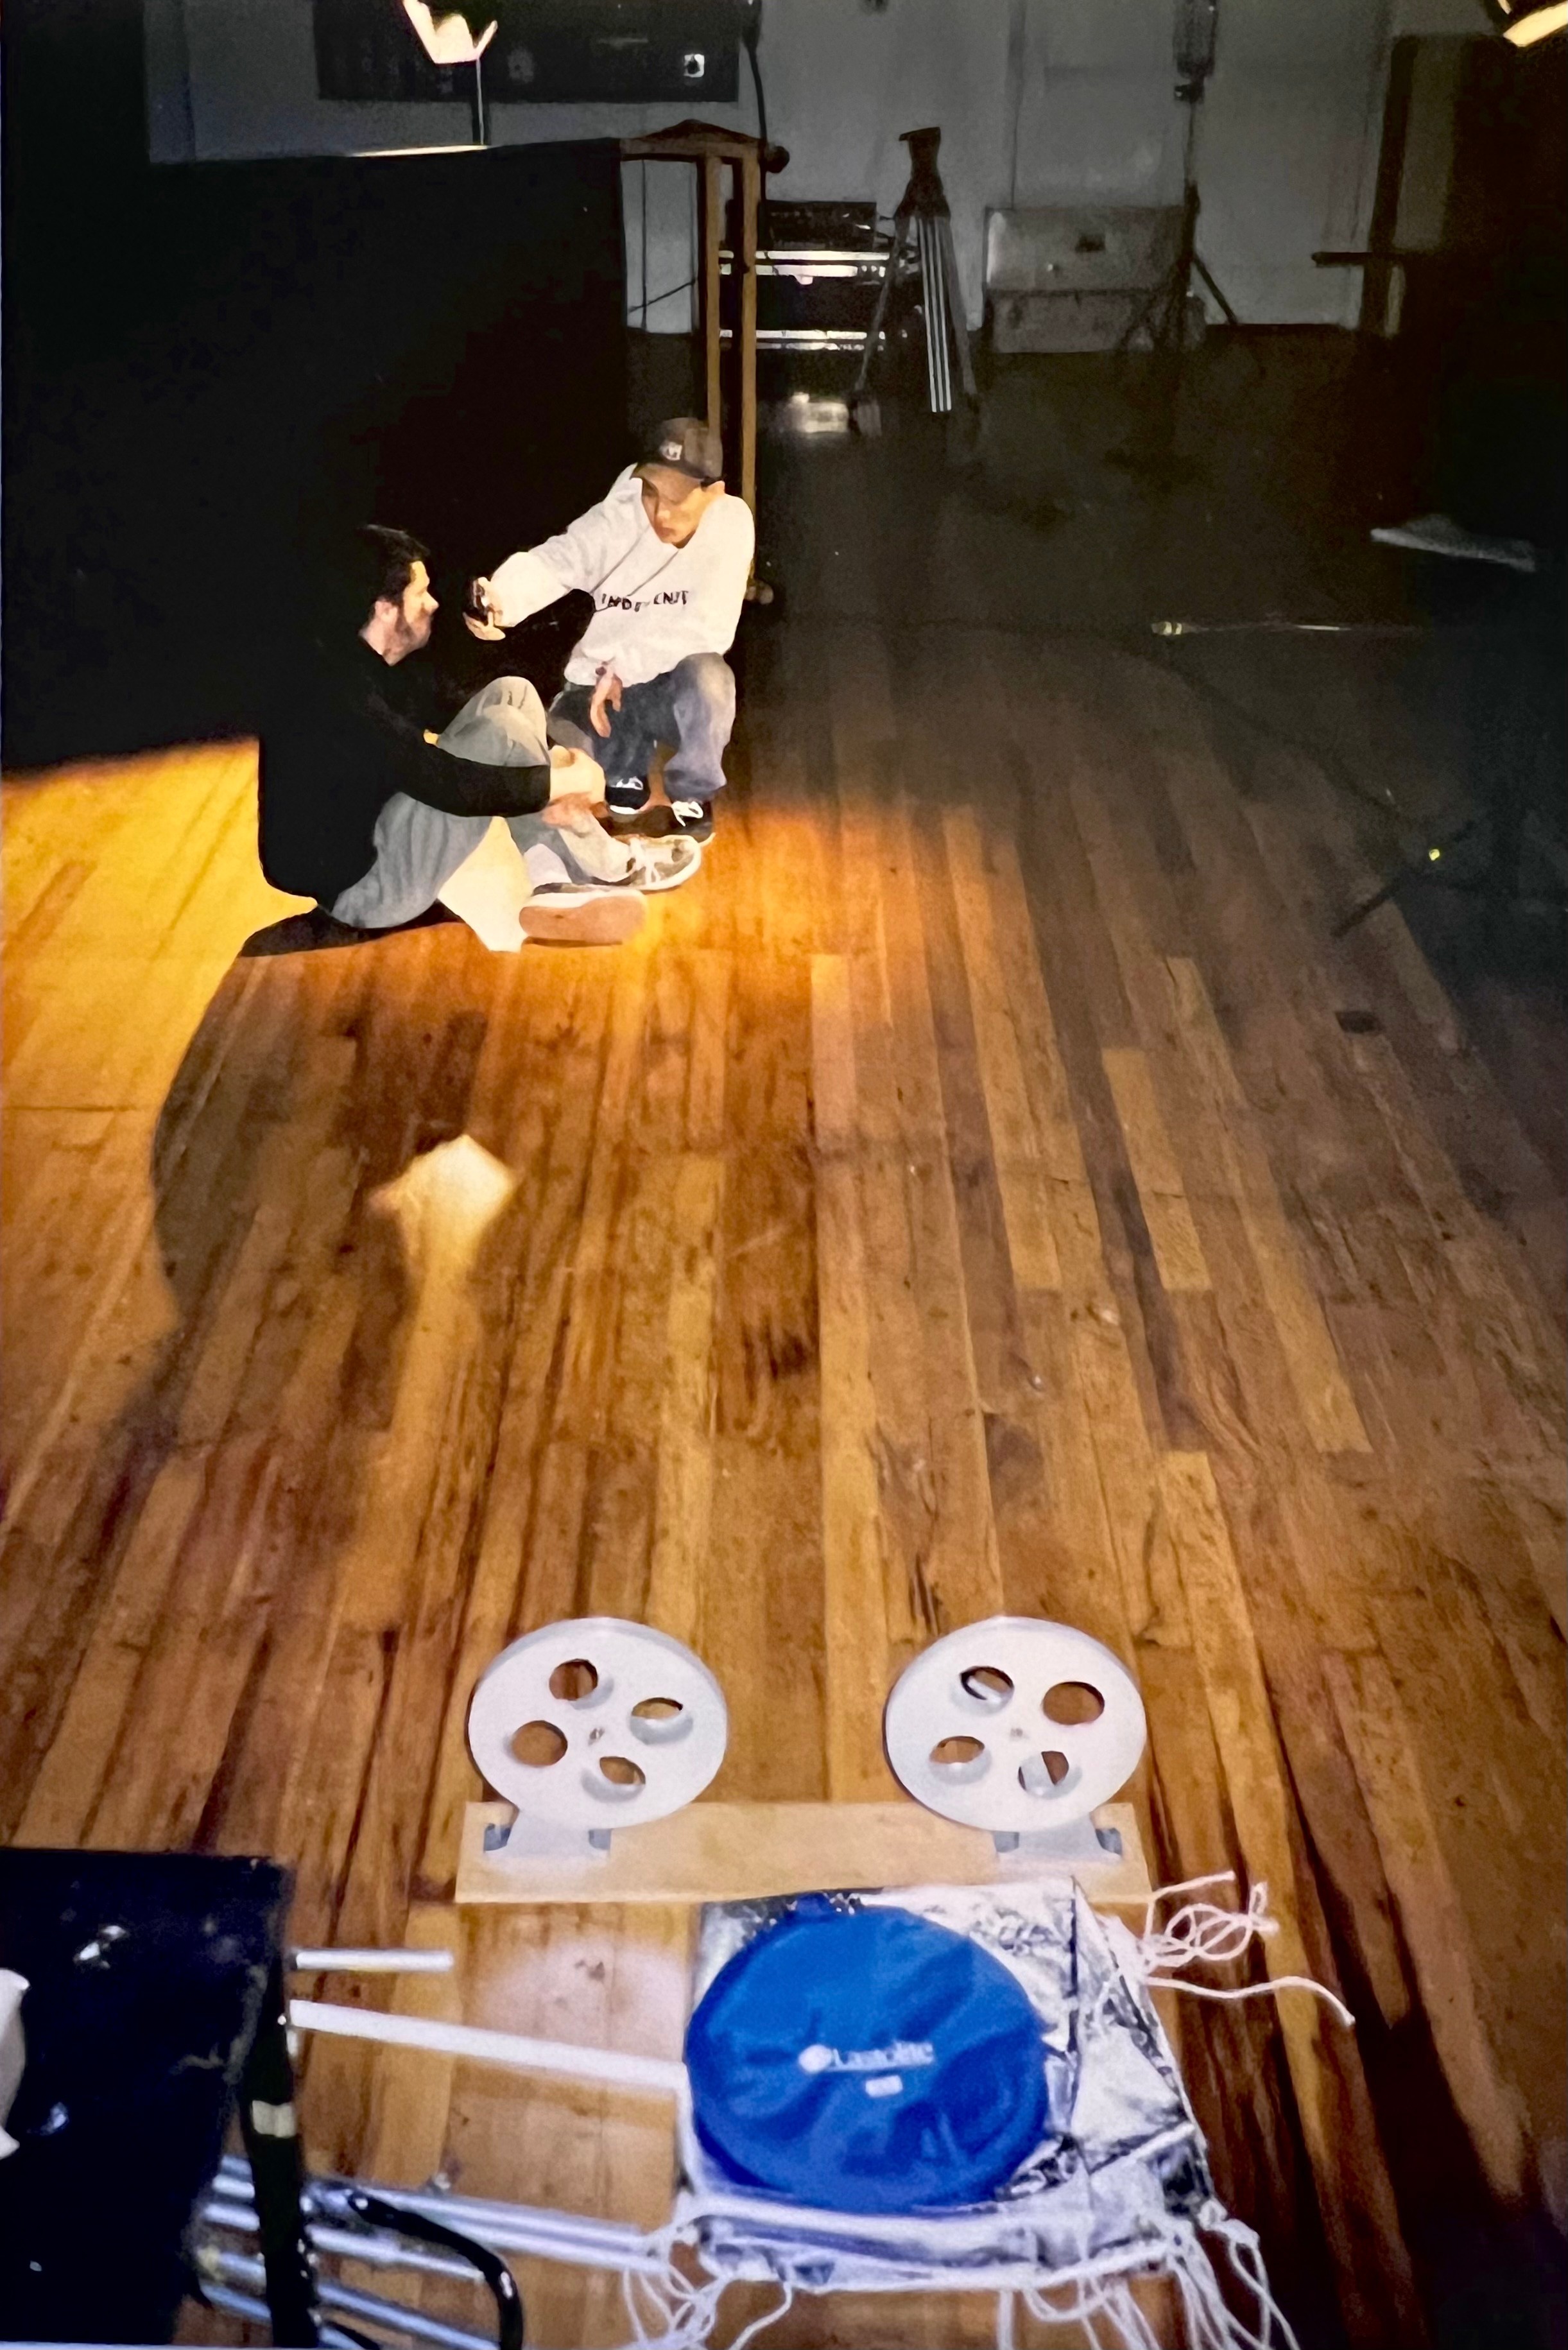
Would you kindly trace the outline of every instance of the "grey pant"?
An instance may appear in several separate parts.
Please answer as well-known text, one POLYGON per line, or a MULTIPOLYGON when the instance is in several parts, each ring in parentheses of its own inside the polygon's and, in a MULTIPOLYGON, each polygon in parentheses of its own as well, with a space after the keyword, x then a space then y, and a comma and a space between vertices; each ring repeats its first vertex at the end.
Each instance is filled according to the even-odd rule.
MULTIPOLYGON (((451 815, 399 792, 383 805, 375 825, 375 860, 368 872, 336 899, 331 910, 337 919, 356 927, 379 931, 411 921, 435 903, 446 883, 483 838, 493 819, 485 815, 451 815)), ((549 758, 545 710, 535 686, 522 678, 504 676, 472 695, 438 738, 441 748, 472 762, 501 766, 545 764, 549 758)), ((530 851, 547 850, 560 859, 569 879, 588 882, 618 877, 628 861, 627 852, 595 827, 590 863, 573 853, 574 835, 531 813, 504 819, 526 860, 530 851)))

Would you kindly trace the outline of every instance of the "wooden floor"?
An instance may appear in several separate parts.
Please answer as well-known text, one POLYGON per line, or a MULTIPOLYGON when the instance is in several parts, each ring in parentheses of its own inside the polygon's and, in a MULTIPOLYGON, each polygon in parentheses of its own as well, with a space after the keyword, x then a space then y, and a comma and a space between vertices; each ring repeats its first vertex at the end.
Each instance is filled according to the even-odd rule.
MULTIPOLYGON (((1349 2035, 1304 2000, 1175 2008, 1171 2023, 1227 2203, 1261 2230, 1278 2293, 1308 2345, 1528 2345, 1552 2339, 1564 2195, 1563 1204, 1391 909, 1331 951, 1327 916, 1362 880, 1338 802, 1299 758, 1237 790, 1185 688, 1105 646, 786 622, 753 645, 735 785, 705 870, 628 949, 490 957, 457 925, 328 951, 239 958, 246 935, 289 911, 254 868, 253 749, 200 750, 19 785, 7 796, 5 1459, 11 1494, 0 1596, 0 1830, 26 1842, 273 1853, 296 1867, 300 1939, 453 1941, 459 1976, 410 1991, 473 2019, 674 2052, 684 1993, 688 1921, 665 1910, 483 1916, 462 1926, 449 1903, 468 1767, 462 1722, 474 1673, 515 1632, 575 1611, 631 1614, 694 1643, 726 1685, 733 1740, 716 1795, 889 1799, 878 1721, 890 1677, 933 1634, 1002 1608, 1066 1618, 1113 1644, 1139 1677, 1152 1738, 1135 1791, 1156 1870, 1266 1879, 1282 1927, 1267 1964, 1336 1985, 1359 2018, 1349 2035), (466 1135, 514 1179, 491 1189, 440 1144, 466 1135)), ((315 2159, 656 2222, 668 2209, 669 2139, 656 2109, 324 2043, 309 2064, 305 2110, 315 2159)), ((983 2305, 803 2305, 781 2344, 986 2341, 983 2305)), ((533 2339, 561 2345, 626 2338, 609 2282, 530 2270, 533 2339)))

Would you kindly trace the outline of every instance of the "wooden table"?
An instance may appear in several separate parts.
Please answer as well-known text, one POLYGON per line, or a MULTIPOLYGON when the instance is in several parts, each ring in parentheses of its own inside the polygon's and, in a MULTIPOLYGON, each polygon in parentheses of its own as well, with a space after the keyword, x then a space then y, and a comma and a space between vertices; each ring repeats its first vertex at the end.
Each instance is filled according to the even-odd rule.
POLYGON ((726 163, 732 168, 738 201, 739 245, 734 265, 741 288, 735 338, 738 376, 739 490, 748 505, 755 512, 756 404, 756 242, 762 171, 760 141, 750 135, 690 120, 645 137, 623 140, 620 151, 626 160, 689 161, 701 170, 701 195, 698 281, 705 368, 705 411, 708 423, 722 432, 720 291, 723 215, 721 175, 726 163))

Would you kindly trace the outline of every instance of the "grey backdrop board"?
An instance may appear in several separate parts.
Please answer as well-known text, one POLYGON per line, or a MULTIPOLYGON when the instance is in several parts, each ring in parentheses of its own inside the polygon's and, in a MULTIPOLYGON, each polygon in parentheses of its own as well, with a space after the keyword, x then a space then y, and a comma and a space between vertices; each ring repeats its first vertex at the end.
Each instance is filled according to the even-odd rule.
POLYGON ((146 161, 138 26, 114 0, 60 0, 70 37, 59 37, 49 0, 20 0, 6 18, 5 754, 13 767, 248 731, 282 661, 325 543, 358 519, 397 522, 430 539, 452 580, 560 524, 602 491, 626 455, 624 278, 618 151, 612 141, 374 159, 354 157, 151 167, 146 161))

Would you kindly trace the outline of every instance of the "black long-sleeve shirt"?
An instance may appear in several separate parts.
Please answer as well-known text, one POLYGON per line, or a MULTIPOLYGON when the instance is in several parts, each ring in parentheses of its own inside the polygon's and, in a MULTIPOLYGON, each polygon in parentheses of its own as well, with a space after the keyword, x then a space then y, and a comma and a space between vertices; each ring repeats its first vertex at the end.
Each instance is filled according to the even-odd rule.
POLYGON ((493 766, 462 759, 424 741, 421 727, 398 703, 418 698, 392 692, 394 671, 360 638, 339 657, 322 660, 296 682, 264 728, 260 760, 259 837, 262 868, 274 887, 330 906, 340 893, 363 876, 374 862, 374 824, 386 801, 399 791, 448 814, 489 816, 531 813, 547 805, 550 787, 549 766, 493 766))

